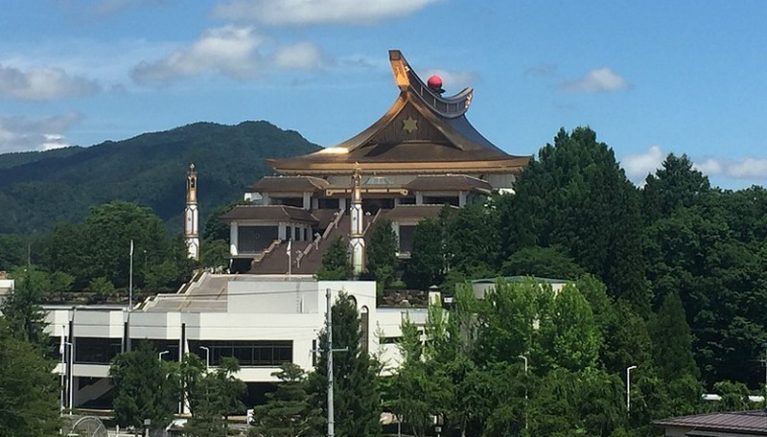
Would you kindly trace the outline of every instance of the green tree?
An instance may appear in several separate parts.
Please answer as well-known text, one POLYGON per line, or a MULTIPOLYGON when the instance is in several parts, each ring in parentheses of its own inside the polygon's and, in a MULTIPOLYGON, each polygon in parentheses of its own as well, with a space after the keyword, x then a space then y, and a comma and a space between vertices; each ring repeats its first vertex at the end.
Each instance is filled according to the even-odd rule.
POLYGON ((392 226, 391 220, 386 219, 379 219, 373 226, 366 238, 366 244, 367 266, 369 272, 382 288, 388 287, 392 282, 397 264, 397 258, 396 253, 398 250, 397 238, 392 226))
POLYGON ((407 265, 406 276, 406 282, 409 287, 423 290, 433 285, 437 285, 442 282, 444 273, 444 251, 442 237, 442 228, 438 222, 430 219, 420 221, 415 228, 413 239, 413 246, 410 259, 407 265))
POLYGON ((498 240, 499 216, 496 208, 488 208, 477 204, 464 207, 446 217, 444 247, 446 262, 449 269, 458 271, 470 278, 492 277, 497 270, 499 245, 498 240))
POLYGON ((642 231, 638 192, 619 166, 612 150, 608 145, 597 141, 595 132, 588 128, 579 127, 568 133, 561 129, 554 139, 554 144, 548 144, 539 151, 538 158, 525 169, 515 186, 516 194, 512 196, 502 196, 498 202, 501 226, 500 237, 504 259, 523 247, 561 247, 587 271, 595 274, 605 282, 611 295, 623 298, 632 304, 641 315, 649 314, 650 294, 644 276, 643 258, 637 255, 641 253, 642 231))
POLYGON ((137 349, 119 354, 111 364, 110 372, 116 391, 113 403, 115 419, 119 425, 125 427, 131 426, 141 430, 145 419, 150 419, 153 429, 162 429, 170 422, 177 407, 180 393, 177 374, 172 367, 172 363, 167 363, 158 359, 157 352, 146 342, 140 342, 137 349))
POLYGON ((692 207, 700 203, 705 195, 709 193, 711 188, 708 178, 699 171, 694 169, 693 164, 685 154, 680 157, 670 153, 656 172, 647 176, 645 185, 642 190, 642 207, 645 220, 651 222, 660 218, 670 216, 672 212, 678 208, 692 207))
POLYGON ((275 392, 267 394, 267 403, 254 409, 255 423, 249 434, 255 437, 296 437, 315 436, 319 437, 322 433, 318 431, 321 427, 323 422, 320 413, 320 409, 313 405, 307 390, 307 381, 305 372, 299 366, 292 363, 282 364, 280 371, 273 373, 280 381, 275 392))
POLYGON ((185 432, 194 437, 214 437, 228 434, 228 416, 233 413, 241 413, 245 408, 240 399, 246 388, 245 383, 233 376, 240 370, 238 361, 234 358, 228 357, 223 358, 220 366, 215 372, 209 373, 203 368, 201 360, 196 357, 186 360, 183 372, 187 399, 189 399, 192 416, 185 427, 185 432))
POLYGON ((584 273, 583 268, 578 265, 573 259, 564 253, 561 249, 552 247, 541 247, 536 246, 522 248, 511 255, 503 264, 501 268, 501 273, 505 276, 533 276, 546 278, 565 279, 574 280, 584 273))
POLYGON ((14 275, 17 281, 15 289, 5 298, 0 307, 0 311, 4 316, 10 333, 22 341, 30 343, 40 348, 46 347, 48 342, 48 336, 43 332, 46 325, 44 312, 41 306, 44 294, 39 280, 40 276, 30 269, 21 274, 14 275))
POLYGON ((0 317, 0 436, 10 436, 48 437, 57 434, 59 425, 58 420, 58 381, 53 371, 53 363, 42 356, 40 349, 21 339, 13 332, 4 317, 0 317))
POLYGON ((322 264, 317 273, 318 280, 345 280, 352 277, 353 269, 349 257, 348 247, 345 240, 339 236, 328 248, 322 257, 322 264))
POLYGON ((653 355, 655 364, 661 377, 666 381, 674 381, 686 375, 697 377, 698 371, 692 351, 692 338, 681 300, 676 293, 670 293, 664 300, 659 312, 654 319, 651 330, 653 340, 653 355))
POLYGON ((92 301, 97 302, 104 302, 115 294, 115 288, 113 284, 105 277, 98 277, 91 280, 88 286, 88 291, 94 294, 93 295, 92 301))
POLYGON ((403 358, 396 375, 392 377, 390 390, 388 394, 390 409, 415 436, 425 436, 432 426, 432 416, 438 413, 452 399, 451 383, 446 374, 438 369, 433 362, 423 361, 424 354, 421 336, 416 325, 408 319, 404 319, 401 324, 402 336, 398 347, 403 358), (418 392, 418 397, 412 394, 418 392))
POLYGON ((201 247, 201 266, 209 268, 219 268, 228 266, 229 262, 230 250, 228 242, 224 240, 205 240, 201 247))
MULTIPOLYGON (((333 327, 333 348, 347 348, 342 352, 335 352, 333 358, 334 362, 335 424, 336 436, 347 437, 363 435, 368 436, 380 435, 380 416, 381 408, 376 375, 378 366, 361 346, 362 337, 358 312, 355 301, 348 295, 341 291, 332 307, 333 327)), ((316 403, 321 406, 324 417, 327 410, 327 402, 325 394, 327 385, 327 337, 324 331, 320 336, 320 345, 322 352, 317 362, 316 371, 310 375, 310 390, 316 403)))
POLYGON ((26 245, 24 241, 20 236, 14 235, 7 235, 0 234, 0 271, 9 271, 24 264, 26 260, 26 245))

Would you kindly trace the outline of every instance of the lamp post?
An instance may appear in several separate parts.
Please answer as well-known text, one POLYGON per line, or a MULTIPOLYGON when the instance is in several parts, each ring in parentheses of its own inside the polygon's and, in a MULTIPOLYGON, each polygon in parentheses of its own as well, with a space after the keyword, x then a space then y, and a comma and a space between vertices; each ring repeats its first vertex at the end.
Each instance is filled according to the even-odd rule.
MULTIPOLYGON (((528 426, 528 418, 527 414, 528 404, 528 394, 527 381, 525 381, 525 427, 527 430, 528 426)), ((525 376, 527 376, 528 370, 528 358, 524 355, 519 355, 518 358, 522 359, 524 362, 524 368, 525 376)))
POLYGON ((161 352, 158 354, 158 360, 161 361, 162 361, 163 354, 164 355, 170 353, 168 352, 170 351, 166 350, 161 352))
POLYGON ((630 412, 630 395, 631 383, 630 376, 631 370, 635 370, 638 366, 634 365, 629 367, 626 370, 626 382, 627 386, 626 397, 627 412, 630 412))
POLYGON ((73 343, 66 341, 61 341, 62 347, 61 346, 62 357, 62 379, 61 402, 61 413, 63 414, 65 402, 65 394, 68 388, 68 395, 69 415, 72 416, 73 400, 73 389, 72 391, 73 383, 73 343), (72 368, 67 372, 67 365, 71 365, 72 368), (67 346, 69 349, 69 354, 67 355, 66 350, 67 346), (69 360, 65 360, 68 355, 69 360))
POLYGON ((208 347, 204 346, 200 346, 200 349, 205 351, 206 353, 206 373, 210 372, 209 371, 210 363, 210 350, 208 347))
POLYGON ((764 388, 765 392, 765 396, 764 398, 765 406, 767 406, 767 342, 762 343, 762 345, 765 351, 764 361, 765 367, 765 382, 764 380, 765 386, 764 388))

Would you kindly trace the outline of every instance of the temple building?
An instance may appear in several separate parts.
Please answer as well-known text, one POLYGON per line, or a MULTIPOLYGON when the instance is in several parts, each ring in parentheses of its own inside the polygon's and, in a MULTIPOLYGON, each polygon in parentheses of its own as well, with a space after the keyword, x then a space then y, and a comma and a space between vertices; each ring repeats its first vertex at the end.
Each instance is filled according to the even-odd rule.
POLYGON ((388 55, 399 94, 390 109, 371 126, 344 142, 310 154, 284 159, 266 160, 277 175, 264 177, 252 186, 247 197, 258 200, 251 205, 239 205, 222 217, 230 224, 230 251, 232 272, 263 274, 313 274, 320 268, 323 251, 340 236, 349 243, 356 274, 364 269, 364 238, 371 225, 383 218, 389 219, 399 240, 399 256, 406 259, 411 251, 415 224, 426 218, 436 218, 445 204, 457 208, 484 200, 492 192, 511 190, 518 174, 529 161, 530 157, 509 155, 489 141, 470 124, 466 116, 473 97, 473 90, 469 87, 450 97, 443 96, 442 80, 434 75, 425 83, 410 66, 399 50, 391 50, 388 55))

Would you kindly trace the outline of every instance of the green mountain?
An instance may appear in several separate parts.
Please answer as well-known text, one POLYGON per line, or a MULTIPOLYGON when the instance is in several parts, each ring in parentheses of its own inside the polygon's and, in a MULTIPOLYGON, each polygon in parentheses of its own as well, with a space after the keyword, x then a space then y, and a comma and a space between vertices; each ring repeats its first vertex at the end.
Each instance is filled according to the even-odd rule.
POLYGON ((201 219, 205 217, 217 206, 240 198, 247 187, 271 170, 264 162, 265 158, 279 158, 312 152, 319 149, 296 132, 283 130, 265 121, 249 121, 232 126, 200 122, 162 132, 147 133, 122 141, 109 141, 86 148, 75 147, 43 152, 27 152, 0 155, 0 233, 45 232, 60 222, 75 222, 83 220, 92 206, 116 199, 134 202, 151 207, 172 229, 176 225, 181 231, 185 197, 185 172, 190 162, 194 162, 198 170, 198 192, 201 219))

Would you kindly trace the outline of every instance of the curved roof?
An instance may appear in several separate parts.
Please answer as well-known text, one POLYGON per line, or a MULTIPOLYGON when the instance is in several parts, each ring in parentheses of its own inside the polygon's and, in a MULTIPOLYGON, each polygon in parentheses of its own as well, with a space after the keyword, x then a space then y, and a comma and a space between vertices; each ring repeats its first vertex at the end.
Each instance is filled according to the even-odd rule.
POLYGON ((323 179, 309 176, 265 176, 249 188, 254 192, 278 193, 293 192, 317 192, 326 189, 329 185, 327 181, 323 179))
POLYGON ((399 51, 391 50, 389 55, 395 82, 400 90, 399 95, 389 110, 379 119, 365 130, 338 145, 298 157, 266 161, 279 172, 290 174, 316 174, 351 171, 356 163, 364 170, 406 172, 411 171, 421 173, 430 171, 441 172, 452 170, 467 172, 517 171, 529 163, 529 156, 511 156, 489 141, 470 124, 465 115, 472 100, 473 90, 468 87, 452 97, 444 97, 424 84, 399 51))

